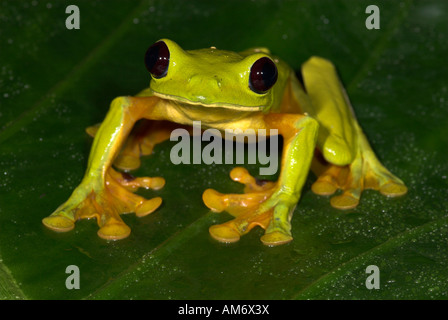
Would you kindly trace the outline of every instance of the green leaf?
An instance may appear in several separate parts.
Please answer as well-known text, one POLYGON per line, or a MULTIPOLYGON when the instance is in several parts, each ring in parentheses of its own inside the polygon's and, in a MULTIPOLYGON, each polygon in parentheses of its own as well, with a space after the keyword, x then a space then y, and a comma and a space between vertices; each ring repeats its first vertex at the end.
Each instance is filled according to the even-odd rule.
POLYGON ((25 299, 25 296, 18 286, 14 279, 11 275, 10 272, 4 264, 0 258, 0 300, 8 300, 25 299))
MULTIPOLYGON (((82 25, 78 31, 65 28, 65 9, 72 1, 10 1, 0 1, 0 299, 446 299, 448 295, 448 166, 445 153, 448 142, 448 69, 446 61, 448 54, 448 3, 442 0, 410 1, 374 1, 380 10, 380 30, 368 30, 365 26, 367 1, 236 1, 78 1, 82 25), (230 220, 230 215, 209 212, 200 199, 204 189, 211 187, 222 192, 242 192, 241 186, 229 179, 230 165, 173 165, 168 158, 173 142, 166 142, 156 147, 154 154, 143 159, 143 164, 135 175, 164 176, 168 184, 161 191, 141 191, 147 198, 159 194, 164 200, 163 206, 148 217, 123 216, 132 231, 131 237, 111 243, 98 238, 96 221, 86 220, 77 223, 75 230, 61 234, 47 230, 40 221, 66 200, 83 176, 91 143, 83 129, 102 120, 112 99, 117 96, 134 94, 147 86, 149 79, 142 57, 148 46, 160 38, 171 38, 187 50, 212 46, 235 51, 257 46, 266 46, 297 70, 305 59, 313 55, 320 55, 334 62, 347 89, 359 121, 381 161, 407 184, 410 192, 402 198, 388 199, 373 191, 364 191, 359 208, 344 212, 331 208, 328 198, 314 195, 309 188, 315 177, 310 173, 292 222, 294 242, 278 247, 265 247, 259 240, 263 230, 254 230, 234 245, 222 245, 209 237, 208 226, 230 220), (68 290, 65 285, 68 265, 77 265, 80 271, 80 290, 68 290), (380 271, 380 289, 366 289, 368 265, 377 265, 380 271)), ((256 173, 257 165, 247 167, 256 173)))

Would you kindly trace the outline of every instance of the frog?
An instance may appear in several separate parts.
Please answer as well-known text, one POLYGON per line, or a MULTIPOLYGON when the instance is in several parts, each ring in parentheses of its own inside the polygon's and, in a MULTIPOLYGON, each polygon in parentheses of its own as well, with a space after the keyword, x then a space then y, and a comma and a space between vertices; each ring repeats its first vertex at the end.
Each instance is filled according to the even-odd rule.
POLYGON ((201 194, 204 205, 213 212, 227 212, 232 217, 226 222, 209 226, 209 235, 221 243, 235 243, 257 226, 265 230, 259 240, 265 245, 272 246, 286 244, 293 240, 291 221, 310 171, 317 177, 311 185, 311 191, 320 196, 328 197, 331 207, 344 210, 357 208, 364 190, 373 189, 388 197, 397 197, 406 194, 407 188, 403 181, 392 173, 381 163, 368 141, 355 115, 354 110, 334 64, 326 58, 312 56, 302 64, 299 73, 265 47, 251 48, 240 52, 218 49, 214 46, 193 50, 185 50, 171 39, 162 39, 149 46, 144 56, 145 65, 150 75, 149 86, 133 96, 120 96, 112 100, 109 110, 101 124, 89 127, 86 131, 94 138, 84 177, 69 198, 50 215, 41 220, 44 225, 55 232, 66 232, 74 229, 76 221, 86 218, 96 218, 98 225, 98 236, 107 240, 120 240, 129 236, 132 229, 121 219, 121 214, 134 213, 141 218, 156 211, 162 204, 162 197, 144 198, 135 192, 140 188, 159 190, 165 186, 164 177, 135 177, 129 172, 140 167, 141 157, 152 154, 155 146, 170 138, 170 133, 177 128, 191 128, 194 121, 201 121, 202 127, 220 130, 233 129, 274 132, 283 138, 279 173, 276 181, 263 181, 251 175, 244 167, 238 166, 230 171, 230 179, 244 185, 243 193, 222 193, 209 187, 201 194))

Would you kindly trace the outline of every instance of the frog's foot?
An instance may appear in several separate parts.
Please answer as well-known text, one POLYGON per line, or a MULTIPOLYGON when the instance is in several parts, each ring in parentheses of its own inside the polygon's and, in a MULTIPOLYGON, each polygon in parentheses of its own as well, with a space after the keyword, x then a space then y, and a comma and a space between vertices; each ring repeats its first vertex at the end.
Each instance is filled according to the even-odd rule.
POLYGON ((312 186, 312 191, 317 194, 322 195, 333 195, 338 189, 342 189, 342 194, 333 196, 330 201, 331 205, 338 209, 351 209, 356 207, 359 203, 362 191, 366 189, 373 189, 388 197, 395 197, 403 195, 407 192, 407 188, 402 181, 387 170, 378 160, 371 150, 362 152, 360 151, 352 163, 346 166, 338 166, 326 163, 323 167, 322 165, 323 160, 318 157, 314 159, 313 167, 318 169, 313 171, 317 172, 318 178, 312 186), (321 162, 320 167, 316 162, 321 162))
POLYGON ((295 206, 297 200, 278 191, 277 183, 257 180, 248 173, 246 169, 238 167, 232 170, 230 174, 232 180, 239 182, 245 185, 244 194, 222 194, 212 189, 207 189, 203 194, 203 200, 206 206, 215 212, 219 212, 226 211, 236 218, 228 222, 218 225, 211 226, 209 230, 212 237, 219 241, 229 243, 235 242, 239 240, 241 236, 247 233, 256 226, 259 226, 266 230, 261 240, 265 245, 277 245, 289 242, 292 240, 290 223, 291 213, 295 206))
POLYGON ((121 219, 120 214, 134 212, 140 217, 144 216, 153 212, 161 205, 162 200, 159 196, 148 200, 131 192, 141 187, 146 188, 150 188, 156 190, 162 188, 165 182, 163 178, 158 177, 152 178, 135 178, 127 174, 123 174, 109 168, 103 188, 92 188, 92 184, 81 184, 73 193, 71 197, 52 214, 42 220, 43 224, 54 231, 61 232, 69 231, 73 229, 77 220, 85 218, 91 218, 96 217, 99 226, 98 235, 102 238, 109 240, 116 240, 125 238, 130 235, 131 230, 121 219))

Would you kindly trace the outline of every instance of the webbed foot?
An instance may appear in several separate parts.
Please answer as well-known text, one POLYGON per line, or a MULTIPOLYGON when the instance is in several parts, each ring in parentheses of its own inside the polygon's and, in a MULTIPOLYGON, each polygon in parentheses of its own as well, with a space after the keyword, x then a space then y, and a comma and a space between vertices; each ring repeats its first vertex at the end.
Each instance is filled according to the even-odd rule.
POLYGON ((63 204, 53 213, 42 220, 43 224, 47 227, 58 232, 65 232, 73 229, 77 220, 87 218, 96 218, 99 226, 98 234, 101 238, 109 240, 116 240, 125 238, 130 235, 131 230, 121 219, 120 214, 133 212, 140 217, 150 214, 154 211, 161 205, 162 200, 159 196, 148 200, 132 192, 142 187, 157 190, 163 187, 165 183, 164 179, 159 177, 151 178, 135 178, 127 174, 117 172, 111 168, 106 175, 106 179, 104 185, 97 187, 92 187, 94 184, 86 182, 80 184, 75 190, 69 199, 63 204))
POLYGON ((333 196, 330 201, 331 205, 335 208, 340 209, 351 209, 356 207, 359 203, 362 191, 366 189, 373 189, 388 197, 395 197, 405 195, 408 189, 401 180, 390 172, 380 163, 371 149, 364 150, 360 150, 353 162, 349 165, 342 167, 326 163, 325 165, 319 164, 319 156, 313 162, 313 171, 317 172, 318 177, 312 186, 312 191, 319 195, 333 195, 338 189, 342 190, 342 194, 333 196))
POLYGON ((209 230, 212 237, 219 241, 229 243, 235 242, 239 240, 241 236, 247 233, 257 225, 265 229, 265 234, 261 237, 261 241, 266 245, 274 246, 286 243, 292 241, 290 220, 292 212, 298 199, 279 190, 277 183, 268 181, 260 181, 251 176, 244 168, 239 167, 232 170, 230 174, 232 180, 239 182, 245 185, 244 194, 222 194, 212 189, 207 189, 203 194, 203 200, 206 206, 213 211, 218 212, 226 211, 236 218, 228 222, 218 225, 211 226, 209 230))

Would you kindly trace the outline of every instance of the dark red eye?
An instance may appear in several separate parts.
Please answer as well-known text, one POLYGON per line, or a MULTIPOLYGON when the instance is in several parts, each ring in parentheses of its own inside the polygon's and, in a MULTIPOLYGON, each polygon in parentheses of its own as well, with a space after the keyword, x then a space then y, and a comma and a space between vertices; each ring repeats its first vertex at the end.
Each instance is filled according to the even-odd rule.
POLYGON ((145 59, 145 64, 147 69, 151 74, 155 78, 161 78, 166 76, 168 70, 169 64, 170 54, 169 50, 167 46, 164 41, 159 41, 154 44, 146 50, 145 59))
POLYGON ((276 83, 278 75, 277 69, 273 61, 266 57, 264 57, 259 59, 252 65, 250 75, 249 82, 249 86, 251 90, 257 93, 261 94, 267 91, 276 83))

